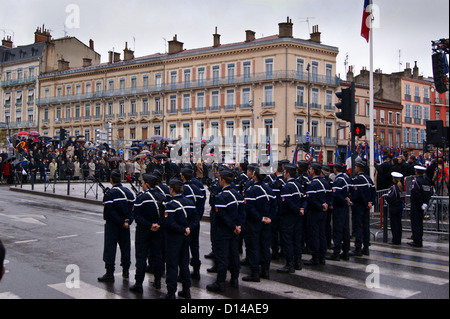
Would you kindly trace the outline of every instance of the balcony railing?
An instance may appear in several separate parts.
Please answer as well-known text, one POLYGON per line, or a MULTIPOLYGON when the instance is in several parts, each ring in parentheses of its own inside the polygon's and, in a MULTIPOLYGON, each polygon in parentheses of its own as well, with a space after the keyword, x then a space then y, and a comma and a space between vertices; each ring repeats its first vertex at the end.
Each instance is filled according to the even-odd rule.
MULTIPOLYGON (((45 104, 77 102, 85 100, 93 100, 103 98, 110 98, 117 97, 146 95, 161 92, 179 91, 188 89, 190 90, 226 86, 234 86, 242 84, 248 84, 253 82, 280 81, 295 81, 306 82, 308 77, 306 72, 301 73, 294 70, 280 70, 267 73, 265 72, 235 76, 231 77, 227 76, 216 78, 196 80, 191 80, 186 82, 182 81, 174 83, 169 83, 136 87, 122 88, 114 90, 104 90, 82 94, 54 97, 44 97, 36 101, 38 105, 45 104)), ((340 79, 336 76, 331 77, 324 75, 315 75, 310 78, 312 84, 334 86, 336 87, 340 85, 340 79)))
POLYGON ((21 85, 34 82, 36 81, 36 77, 35 76, 32 76, 28 77, 19 79, 11 80, 6 80, 1 82, 1 86, 4 87, 8 86, 21 85))

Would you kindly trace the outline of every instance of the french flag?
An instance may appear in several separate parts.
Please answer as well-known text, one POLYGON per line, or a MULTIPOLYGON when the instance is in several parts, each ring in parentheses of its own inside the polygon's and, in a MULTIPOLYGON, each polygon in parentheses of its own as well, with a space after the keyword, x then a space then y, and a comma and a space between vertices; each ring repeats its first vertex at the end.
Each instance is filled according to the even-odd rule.
POLYGON ((370 10, 367 10, 367 7, 371 4, 371 0, 364 0, 364 6, 362 20, 361 32, 361 36, 366 39, 367 42, 369 42, 370 26, 369 15, 370 17, 370 10))
POLYGON ((347 150, 347 154, 346 161, 347 171, 351 176, 352 167, 351 150, 350 146, 348 143, 347 150))

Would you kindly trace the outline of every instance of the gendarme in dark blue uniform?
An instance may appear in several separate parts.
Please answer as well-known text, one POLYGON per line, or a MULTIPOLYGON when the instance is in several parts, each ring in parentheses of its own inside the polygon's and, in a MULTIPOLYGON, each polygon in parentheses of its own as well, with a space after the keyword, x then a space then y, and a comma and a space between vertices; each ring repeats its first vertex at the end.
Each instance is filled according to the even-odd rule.
POLYGON ((106 274, 97 279, 102 282, 114 282, 114 278, 115 262, 117 245, 118 243, 121 253, 121 265, 123 269, 123 277, 128 278, 129 268, 131 263, 130 258, 131 248, 130 233, 129 226, 133 223, 132 209, 135 199, 133 193, 127 188, 120 184, 120 171, 114 170, 111 174, 111 182, 113 185, 111 189, 105 193, 103 200, 104 209, 103 212, 103 217, 105 221, 104 242, 103 261, 105 262, 106 274))
POLYGON ((320 163, 312 163, 310 169, 312 180, 308 185, 306 190, 307 198, 307 222, 308 242, 311 252, 312 258, 304 265, 316 265, 325 263, 325 256, 327 247, 325 230, 326 232, 326 213, 330 203, 329 202, 328 192, 331 192, 331 188, 324 178, 320 177, 321 167, 320 163))
POLYGON ((134 204, 134 217, 137 224, 135 238, 136 264, 135 285, 130 288, 131 291, 142 293, 143 289, 142 284, 145 278, 146 262, 149 250, 152 263, 152 268, 155 278, 153 286, 159 290, 161 287, 161 278, 163 273, 162 244, 162 229, 160 229, 164 219, 164 214, 165 208, 163 204, 166 200, 165 196, 154 189, 157 184, 157 177, 150 174, 143 174, 143 180, 142 184, 144 191, 136 200, 134 204))
POLYGON ((352 256, 361 256, 362 254, 369 255, 370 237, 370 210, 376 199, 376 192, 374 184, 370 177, 365 172, 367 165, 364 161, 357 161, 355 170, 357 175, 353 180, 353 190, 350 197, 353 204, 352 211, 352 222, 354 230, 355 242, 355 250, 349 253, 352 256))
POLYGON ((177 288, 177 282, 179 278, 182 283, 183 289, 178 295, 186 298, 190 298, 190 289, 191 283, 189 267, 189 237, 191 230, 195 230, 198 224, 199 218, 195 205, 193 201, 183 196, 183 183, 179 178, 174 178, 169 181, 170 190, 172 198, 166 205, 164 229, 165 233, 166 274, 167 295, 166 298, 174 299, 177 288), (178 269, 181 270, 178 277, 178 269))
POLYGON ((352 180, 344 173, 345 169, 342 163, 335 163, 334 168, 334 172, 336 175, 332 186, 333 204, 333 214, 332 218, 333 226, 333 244, 334 242, 333 254, 326 259, 339 261, 342 258, 347 261, 350 248, 349 210, 350 194, 352 190, 352 180))
POLYGON ((302 186, 295 180, 296 174, 296 166, 292 164, 285 164, 284 176, 286 180, 285 184, 282 188, 280 194, 282 202, 280 209, 278 213, 280 220, 280 234, 283 251, 286 261, 286 265, 282 268, 276 270, 281 273, 292 273, 296 271, 294 269, 301 270, 302 245, 303 233, 303 222, 306 205, 306 201, 304 200, 305 194, 303 193, 302 186))
POLYGON ((254 170, 254 177, 255 183, 245 192, 245 209, 246 213, 245 236, 247 259, 250 265, 251 275, 241 278, 245 281, 260 282, 260 274, 259 270, 261 264, 261 277, 268 279, 271 256, 270 250, 271 240, 271 228, 270 226, 271 220, 277 213, 277 207, 276 198, 273 192, 268 185, 263 182, 265 174, 264 169, 258 166, 254 170))
POLYGON ((228 268, 231 274, 231 278, 230 282, 233 287, 238 288, 238 283, 239 271, 240 267, 238 245, 238 236, 245 221, 244 199, 237 190, 231 187, 232 180, 234 176, 233 172, 227 168, 220 170, 220 185, 224 187, 221 192, 215 197, 215 215, 214 222, 211 226, 215 235, 213 245, 215 260, 217 267, 217 279, 213 284, 207 285, 207 289, 211 291, 218 291, 223 292, 225 289, 225 281, 228 268))

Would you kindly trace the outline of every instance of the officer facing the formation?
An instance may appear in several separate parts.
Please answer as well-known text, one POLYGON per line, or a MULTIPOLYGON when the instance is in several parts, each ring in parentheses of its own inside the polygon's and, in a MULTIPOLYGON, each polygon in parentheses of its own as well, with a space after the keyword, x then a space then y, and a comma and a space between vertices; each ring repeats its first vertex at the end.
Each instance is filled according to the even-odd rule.
POLYGON ((117 244, 119 245, 121 253, 121 265, 123 269, 122 273, 124 278, 128 278, 129 274, 131 248, 130 233, 129 227, 132 223, 132 209, 135 198, 132 192, 120 184, 121 176, 119 170, 112 170, 110 180, 112 185, 111 189, 105 193, 103 200, 104 209, 103 212, 103 217, 105 221, 103 261, 105 262, 106 273, 97 280, 101 282, 114 282, 114 275, 117 244))
POLYGON ((401 245, 402 230, 402 226, 401 219, 403 211, 403 200, 401 196, 401 189, 402 187, 401 180, 404 176, 400 173, 396 172, 392 172, 391 175, 393 179, 393 184, 390 189, 388 193, 385 195, 385 199, 388 205, 389 209, 389 213, 390 223, 392 235, 392 245, 401 245))
POLYGON ((150 174, 143 174, 142 187, 144 193, 138 196, 134 205, 134 217, 137 224, 135 238, 136 264, 135 285, 130 288, 131 291, 141 293, 143 292, 142 284, 145 277, 146 261, 150 249, 153 271, 155 278, 153 286, 157 289, 161 289, 161 279, 163 272, 162 247, 161 225, 163 221, 165 196, 155 190, 159 179, 155 176, 150 174))
POLYGON ((254 184, 245 192, 245 209, 246 213, 245 238, 247 258, 251 271, 251 275, 243 277, 242 280, 246 281, 259 282, 261 277, 269 280, 269 270, 271 258, 270 248, 271 242, 271 220, 277 212, 277 207, 276 198, 273 192, 268 185, 263 182, 266 174, 265 170, 261 167, 254 165, 253 178, 254 184), (259 271, 261 264, 261 275, 259 271))
POLYGON ((376 190, 373 182, 366 172, 367 166, 366 162, 357 159, 355 167, 356 176, 353 180, 353 185, 354 189, 351 194, 350 199, 353 204, 352 213, 352 223, 354 228, 355 244, 355 250, 349 253, 352 256, 356 256, 369 255, 370 237, 370 211, 376 199, 376 190))
POLYGON ((428 207, 429 200, 431 199, 432 194, 430 181, 426 175, 424 175, 426 168, 419 165, 414 166, 416 175, 411 185, 410 192, 411 190, 411 225, 413 242, 408 242, 408 245, 415 247, 423 247, 423 223, 424 213, 428 207))
POLYGON ((189 237, 191 230, 197 227, 199 218, 193 201, 183 196, 183 182, 178 178, 172 178, 169 182, 169 187, 172 200, 166 204, 164 228, 165 232, 166 279, 167 291, 166 299, 175 299, 175 294, 177 290, 177 282, 179 278, 182 283, 183 290, 177 294, 180 296, 189 299, 191 298, 190 291, 191 281, 189 267, 189 237), (180 273, 178 275, 178 269, 180 269, 180 273))
POLYGON ((285 266, 277 270, 277 272, 284 273, 294 273, 296 269, 301 271, 302 267, 301 263, 302 249, 303 222, 306 203, 302 189, 302 186, 295 180, 296 174, 296 166, 293 164, 284 164, 284 178, 286 182, 284 186, 282 187, 280 195, 282 202, 281 208, 278 213, 280 220, 280 231, 282 247, 286 262, 285 266))
POLYGON ((309 171, 312 179, 306 188, 308 216, 307 214, 308 243, 310 247, 312 258, 304 265, 313 266, 321 264, 325 264, 325 256, 327 248, 326 237, 326 214, 330 204, 327 192, 331 191, 329 184, 320 176, 322 167, 320 163, 312 163, 309 171))
POLYGON ((350 241, 349 218, 349 210, 350 194, 352 187, 352 183, 349 177, 345 173, 345 166, 341 163, 335 163, 333 169, 336 176, 332 185, 333 203, 333 215, 332 219, 333 225, 333 244, 334 242, 333 254, 326 259, 339 261, 341 258, 345 260, 349 260, 350 241))
POLYGON ((220 176, 219 179, 222 190, 215 198, 215 214, 214 221, 211 226, 215 235, 213 245, 217 274, 217 280, 212 284, 206 286, 207 290, 215 292, 221 292, 225 291, 225 282, 227 270, 229 268, 231 275, 230 283, 232 287, 238 288, 238 281, 240 266, 238 246, 238 236, 241 232, 242 226, 245 221, 244 199, 239 192, 231 187, 234 174, 230 169, 224 168, 219 171, 220 176))

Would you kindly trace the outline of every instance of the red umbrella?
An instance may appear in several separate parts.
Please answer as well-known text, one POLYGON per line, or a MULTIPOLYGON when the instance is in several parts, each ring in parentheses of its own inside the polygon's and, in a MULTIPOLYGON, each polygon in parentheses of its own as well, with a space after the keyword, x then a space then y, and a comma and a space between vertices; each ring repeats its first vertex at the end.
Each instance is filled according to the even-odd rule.
POLYGON ((17 134, 19 135, 30 135, 30 133, 25 131, 22 131, 17 134))

